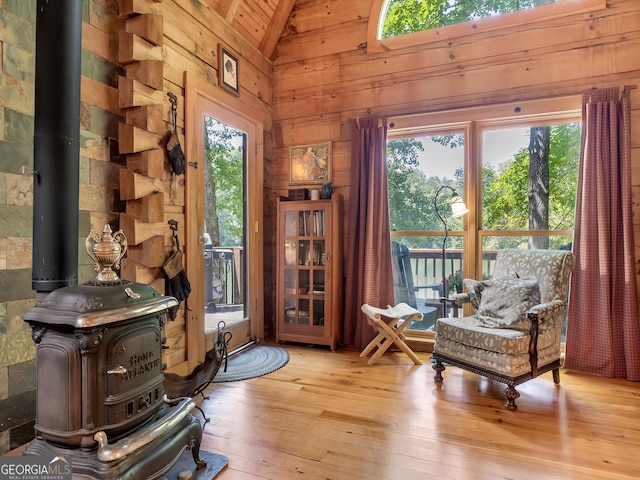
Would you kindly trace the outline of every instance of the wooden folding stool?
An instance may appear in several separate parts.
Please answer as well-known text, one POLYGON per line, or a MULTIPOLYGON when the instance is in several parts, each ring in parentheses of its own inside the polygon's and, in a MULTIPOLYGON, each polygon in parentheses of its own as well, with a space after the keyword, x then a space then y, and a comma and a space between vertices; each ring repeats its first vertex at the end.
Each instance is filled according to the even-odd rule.
POLYGON ((367 304, 362 305, 361 309, 368 317, 372 319, 379 333, 364 349, 359 356, 364 357, 368 355, 377 347, 378 348, 366 364, 371 365, 375 364, 378 360, 393 343, 401 350, 407 354, 416 365, 423 364, 417 356, 407 345, 404 340, 405 336, 403 332, 406 327, 411 324, 413 320, 422 320, 422 313, 405 303, 400 303, 393 307, 389 306, 385 309, 374 307, 367 304), (383 316, 387 317, 391 320, 386 322, 381 318, 383 316))

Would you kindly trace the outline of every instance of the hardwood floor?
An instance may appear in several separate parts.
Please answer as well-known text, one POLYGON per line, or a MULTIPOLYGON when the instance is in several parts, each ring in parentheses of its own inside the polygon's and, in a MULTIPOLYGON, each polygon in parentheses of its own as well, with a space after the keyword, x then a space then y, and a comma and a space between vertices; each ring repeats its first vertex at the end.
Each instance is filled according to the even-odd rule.
POLYGON ((554 385, 550 373, 521 385, 517 413, 502 409, 502 385, 452 367, 444 372, 445 382, 440 386, 434 382, 428 353, 417 354, 426 363, 415 367, 404 353, 388 352, 375 366, 367 366, 357 352, 345 351, 331 352, 324 348, 286 345, 291 358, 285 367, 267 376, 240 382, 214 384, 205 392, 211 399, 198 402, 211 420, 204 428, 203 449, 228 456, 230 465, 216 478, 221 480, 264 479, 284 480, 292 478, 345 480, 378 479, 517 479, 640 479, 640 384, 618 379, 605 379, 562 370, 560 386, 554 385))

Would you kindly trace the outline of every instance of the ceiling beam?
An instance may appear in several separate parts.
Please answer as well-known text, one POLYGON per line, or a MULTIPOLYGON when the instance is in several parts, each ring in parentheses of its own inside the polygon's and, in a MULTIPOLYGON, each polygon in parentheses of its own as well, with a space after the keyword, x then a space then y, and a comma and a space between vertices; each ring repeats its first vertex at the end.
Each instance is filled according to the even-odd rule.
POLYGON ((239 6, 241 0, 221 0, 217 6, 217 12, 230 24, 232 23, 239 6))
POLYGON ((260 44, 259 49, 266 58, 271 58, 274 52, 275 48, 287 22, 295 6, 296 0, 279 0, 276 8, 262 40, 260 44))

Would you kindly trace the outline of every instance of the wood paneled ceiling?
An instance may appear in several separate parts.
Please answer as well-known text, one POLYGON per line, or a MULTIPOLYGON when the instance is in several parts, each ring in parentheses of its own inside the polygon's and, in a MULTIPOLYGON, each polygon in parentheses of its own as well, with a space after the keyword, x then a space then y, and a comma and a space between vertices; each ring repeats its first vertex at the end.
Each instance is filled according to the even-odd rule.
POLYGON ((267 59, 271 57, 295 4, 295 0, 209 0, 211 7, 219 14, 238 32, 243 35, 244 39, 263 53, 267 59))

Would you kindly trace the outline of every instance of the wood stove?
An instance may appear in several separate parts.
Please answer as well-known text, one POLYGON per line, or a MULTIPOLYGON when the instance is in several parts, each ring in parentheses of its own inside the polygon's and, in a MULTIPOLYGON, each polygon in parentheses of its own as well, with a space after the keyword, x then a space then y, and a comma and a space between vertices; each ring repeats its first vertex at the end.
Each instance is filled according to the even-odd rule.
POLYGON ((126 240, 120 231, 113 235, 107 225, 102 235, 92 232, 87 240, 87 251, 101 270, 95 280, 79 286, 77 280, 79 198, 80 100, 83 2, 76 0, 37 0, 34 130, 34 183, 32 284, 39 302, 22 317, 32 328, 32 337, 36 345, 37 389, 36 438, 25 447, 23 455, 63 456, 72 459, 73 479, 152 479, 167 472, 186 448, 191 450, 198 469, 205 466, 198 456, 202 432, 199 422, 189 413, 195 403, 190 397, 167 401, 163 391, 162 354, 162 330, 168 309, 178 304, 175 298, 161 296, 148 286, 119 279, 111 267, 116 266, 126 251, 126 240))
POLYGON ((177 304, 177 299, 160 295, 150 286, 119 279, 111 267, 118 264, 126 250, 126 240, 121 231, 112 236, 107 224, 101 236, 93 232, 87 240, 87 251, 101 270, 97 278, 85 284, 61 288, 53 291, 22 316, 32 326, 32 337, 36 345, 37 377, 37 396, 36 437, 24 450, 25 455, 69 456, 72 460, 74 478, 98 479, 129 478, 137 480, 155 478, 169 470, 185 449, 191 449, 198 470, 205 466, 198 456, 202 433, 201 425, 189 412, 196 404, 190 397, 168 401, 163 391, 162 330, 169 308, 177 304))

